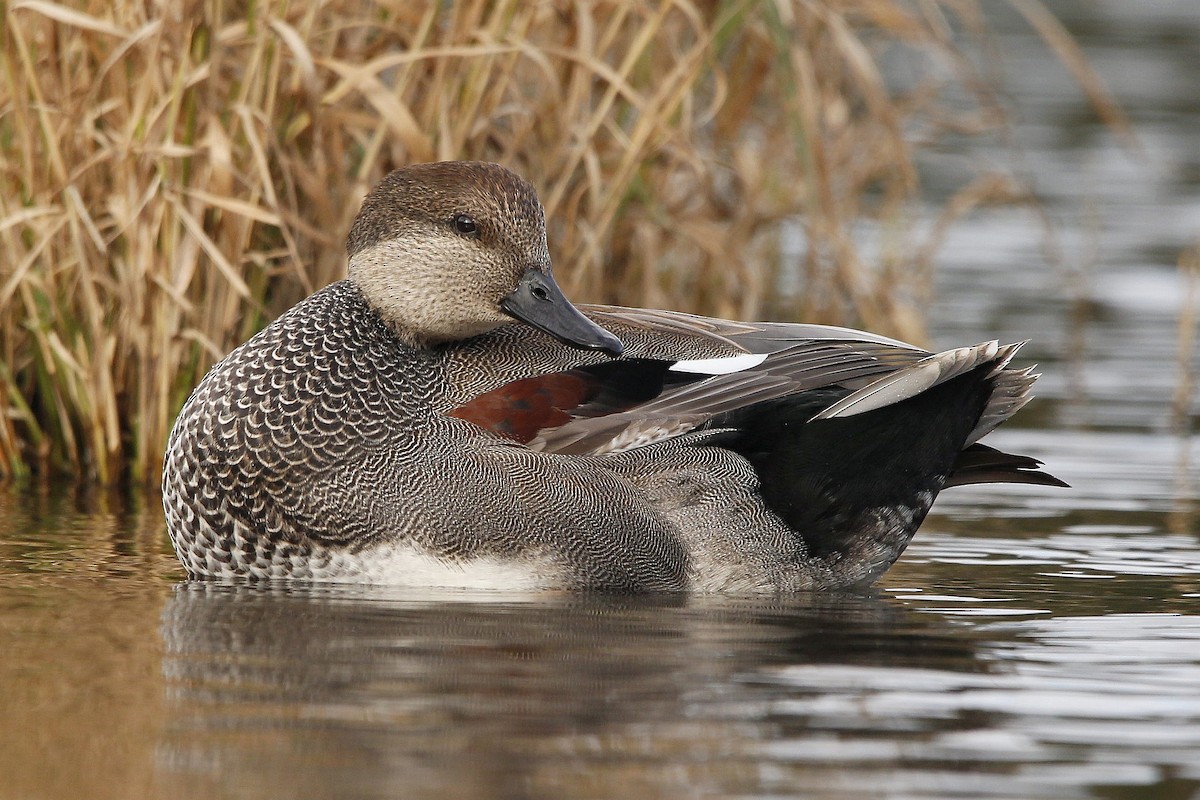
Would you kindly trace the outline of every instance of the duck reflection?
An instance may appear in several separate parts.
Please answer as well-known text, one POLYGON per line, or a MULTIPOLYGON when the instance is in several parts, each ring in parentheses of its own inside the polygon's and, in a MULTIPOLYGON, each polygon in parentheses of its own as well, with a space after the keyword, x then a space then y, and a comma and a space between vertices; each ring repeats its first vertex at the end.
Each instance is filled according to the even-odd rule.
MULTIPOLYGON (((771 675, 797 664, 899 665, 937 660, 979 670, 970 633, 881 597, 824 595, 786 600, 586 595, 540 596, 531 601, 499 595, 379 595, 379 590, 271 588, 188 583, 179 586, 163 612, 164 668, 175 725, 166 735, 159 761, 162 783, 178 796, 301 797, 331 796, 512 797, 611 796, 638 790, 647 796, 694 796, 698 788, 725 793, 762 786, 757 748, 781 731, 770 710, 781 689, 771 675)), ((819 686, 790 687, 786 693, 821 691, 819 686)))

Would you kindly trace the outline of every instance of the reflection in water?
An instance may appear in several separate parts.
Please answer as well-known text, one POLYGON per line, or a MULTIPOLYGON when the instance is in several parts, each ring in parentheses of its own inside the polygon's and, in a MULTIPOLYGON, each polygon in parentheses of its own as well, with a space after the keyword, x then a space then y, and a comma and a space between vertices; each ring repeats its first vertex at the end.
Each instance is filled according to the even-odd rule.
MULTIPOLYGON (((187 797, 389 797, 677 797, 749 795, 1063 797, 1105 787, 1200 789, 1200 617, 1140 614, 999 620, 969 627, 877 596, 765 601, 720 599, 565 597, 518 603, 486 595, 420 599, 327 591, 276 591, 185 583, 177 589, 163 613, 164 667, 172 723, 159 745, 159 781, 171 794, 187 797)), ((951 596, 926 599, 980 608, 989 598, 951 596)))
MULTIPOLYGON (((1132 796, 1192 796, 1200 787, 1200 617, 1115 615, 994 623, 979 630, 992 636, 978 644, 977 658, 996 667, 984 674, 853 666, 839 668, 802 666, 780 669, 774 677, 784 686, 808 688, 808 696, 780 702, 781 709, 804 720, 804 730, 846 731, 846 721, 898 720, 911 737, 876 738, 862 760, 869 769, 880 753, 889 753, 904 763, 889 791, 908 796, 1086 797, 1086 788, 1109 787, 1104 794, 1121 796, 1117 787, 1127 787, 1132 796), (1157 631, 1157 645, 1150 653, 1137 646, 1148 629, 1157 631), (1172 787, 1178 794, 1148 794, 1172 787)), ((831 756, 846 761, 838 738, 823 753, 809 748, 811 735, 801 734, 796 742, 775 744, 771 753, 807 761, 831 756)), ((855 786, 869 793, 871 776, 859 776, 855 786)))
POLYGON ((161 515, 129 510, 119 499, 70 493, 20 494, 0 490, 0 798, 92 798, 96 800, 153 796, 151 758, 162 719, 161 643, 155 632, 165 586, 154 577, 165 573, 171 557, 163 550, 161 515))
MULTIPOLYGON (((567 597, 523 603, 478 596, 478 602, 396 599, 317 592, 272 592, 185 584, 171 598, 162 618, 168 693, 178 719, 162 745, 163 784, 174 793, 204 797, 236 788, 238 796, 386 796, 402 787, 409 796, 484 797, 612 796, 631 791, 690 798, 705 787, 722 794, 761 787, 764 763, 776 760, 765 747, 800 720, 771 710, 777 692, 761 677, 788 664, 854 664, 892 670, 909 663, 982 673, 989 667, 976 659, 971 635, 877 597, 819 597, 790 602, 567 597)), ((806 769, 783 761, 784 772, 806 769)))

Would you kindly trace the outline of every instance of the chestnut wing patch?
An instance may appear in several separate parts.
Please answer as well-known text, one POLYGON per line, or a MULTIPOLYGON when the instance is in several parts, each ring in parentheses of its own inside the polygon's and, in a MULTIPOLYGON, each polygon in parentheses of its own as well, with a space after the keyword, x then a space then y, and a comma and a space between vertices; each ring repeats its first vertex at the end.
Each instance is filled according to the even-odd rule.
POLYGON ((471 422, 498 435, 523 444, 532 441, 540 431, 561 426, 575 419, 599 417, 628 410, 658 397, 667 388, 706 379, 706 375, 683 375, 669 371, 674 361, 643 359, 621 359, 513 381, 483 394, 450 411, 447 415, 471 422))

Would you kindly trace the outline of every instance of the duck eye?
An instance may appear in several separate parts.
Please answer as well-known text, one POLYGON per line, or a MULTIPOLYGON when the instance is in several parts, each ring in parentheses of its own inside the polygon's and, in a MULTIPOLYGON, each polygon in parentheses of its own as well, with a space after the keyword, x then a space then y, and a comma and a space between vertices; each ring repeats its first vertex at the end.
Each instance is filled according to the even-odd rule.
POLYGON ((456 231, 460 234, 471 237, 477 237, 479 233, 478 226, 474 218, 466 214, 459 214, 453 220, 453 224, 456 231))

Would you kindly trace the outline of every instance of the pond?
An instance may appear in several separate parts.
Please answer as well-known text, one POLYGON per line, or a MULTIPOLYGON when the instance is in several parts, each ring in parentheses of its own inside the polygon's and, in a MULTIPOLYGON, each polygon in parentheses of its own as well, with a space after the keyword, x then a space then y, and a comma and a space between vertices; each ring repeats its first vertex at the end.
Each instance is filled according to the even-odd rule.
MULTIPOLYGON (((1200 470, 1189 434, 1200 412, 1196 396, 1177 401, 1186 373, 1200 368, 1179 321, 1198 302, 1174 260, 1200 234, 1200 101, 1194 67, 1200 60, 1200 5, 1160 3, 1055 4, 1137 125, 1141 152, 1127 151, 1098 123, 1051 55, 1016 21, 999 21, 1013 101, 1022 117, 1018 168, 1047 200, 1043 209, 980 212, 956 226, 942 253, 930 326, 936 345, 1032 338, 1021 357, 1042 364, 1037 401, 988 441, 1039 458, 1074 487, 974 486, 944 493, 905 556, 872 593, 789 598, 530 596, 316 588, 300 590, 187 584, 169 550, 156 497, 134 502, 73 489, 0 495, 0 798, 277 797, 653 797, 1200 798, 1200 470), (1054 225, 1050 259, 1042 212, 1054 225)), ((958 168, 961 153, 927 155, 929 185, 958 168)))

